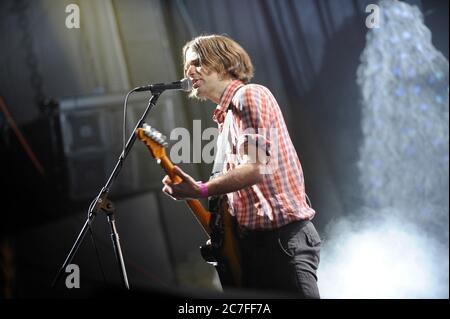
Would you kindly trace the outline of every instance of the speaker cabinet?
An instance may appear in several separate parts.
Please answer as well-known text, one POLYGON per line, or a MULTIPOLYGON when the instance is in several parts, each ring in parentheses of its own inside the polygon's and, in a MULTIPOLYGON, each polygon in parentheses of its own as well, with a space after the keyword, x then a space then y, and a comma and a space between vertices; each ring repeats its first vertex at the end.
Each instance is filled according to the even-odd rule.
MULTIPOLYGON (((123 125, 123 105, 124 95, 102 95, 59 100, 59 117, 64 157, 66 165, 67 187, 70 199, 78 201, 92 198, 98 194, 112 172, 122 151, 123 141, 122 129, 123 125)), ((154 189, 162 188, 161 181, 164 173, 151 156, 146 146, 137 139, 133 147, 125 160, 121 170, 111 189, 111 194, 115 196, 122 196, 154 189)), ((158 129, 162 130, 163 134, 170 134, 163 130, 175 126, 174 117, 167 109, 173 110, 173 97, 169 95, 159 99, 156 110, 150 112, 146 122, 151 125, 159 125, 158 129)), ((127 128, 128 134, 132 133, 135 126, 142 115, 148 103, 148 98, 129 99, 127 114, 127 128)))

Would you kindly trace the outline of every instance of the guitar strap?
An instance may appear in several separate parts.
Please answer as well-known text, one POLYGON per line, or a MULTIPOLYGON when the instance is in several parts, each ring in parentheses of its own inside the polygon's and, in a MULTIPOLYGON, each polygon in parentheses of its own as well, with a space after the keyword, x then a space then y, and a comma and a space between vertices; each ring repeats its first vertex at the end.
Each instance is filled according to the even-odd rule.
MULTIPOLYGON (((233 117, 232 106, 231 102, 227 109, 227 112, 222 130, 218 137, 217 144, 217 150, 212 170, 209 181, 210 180, 222 175, 224 164, 225 166, 227 147, 231 141, 230 131, 232 123, 233 117)), ((210 212, 218 212, 223 203, 223 200, 227 199, 226 195, 220 195, 216 196, 210 196, 208 199, 208 206, 210 212)), ((235 95, 244 85, 237 88, 234 94, 235 95)))
MULTIPOLYGON (((214 162, 213 168, 211 173, 210 180, 216 177, 222 173, 224 164, 225 164, 227 145, 231 142, 229 133, 232 122, 232 103, 230 103, 227 110, 227 114, 225 118, 224 125, 221 132, 218 137, 217 146, 217 151, 214 162)), ((237 88, 233 95, 234 96, 244 85, 237 88)))
POLYGON ((225 163, 227 145, 230 142, 229 133, 232 121, 232 116, 233 116, 232 112, 231 107, 229 107, 225 118, 224 125, 222 131, 219 135, 217 145, 217 150, 212 171, 211 173, 210 180, 216 177, 222 173, 223 167, 225 163))
MULTIPOLYGON (((241 286, 241 273, 239 251, 239 245, 237 229, 237 222, 235 217, 231 216, 226 195, 219 195, 208 197, 208 207, 211 214, 210 225, 211 232, 210 245, 210 251, 216 263, 216 269, 219 275, 220 280, 223 286, 241 286)), ((227 146, 231 143, 230 131, 233 119, 232 103, 228 107, 222 130, 218 137, 217 144, 217 150, 210 178, 210 180, 215 178, 222 174, 226 159, 227 146)), ((239 87, 236 92, 240 89, 239 87)))

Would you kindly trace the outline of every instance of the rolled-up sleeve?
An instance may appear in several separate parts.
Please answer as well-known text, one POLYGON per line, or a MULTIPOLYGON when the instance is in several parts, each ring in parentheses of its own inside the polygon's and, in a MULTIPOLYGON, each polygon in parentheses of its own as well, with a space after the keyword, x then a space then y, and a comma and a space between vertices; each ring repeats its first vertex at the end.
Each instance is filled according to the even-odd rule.
POLYGON ((237 107, 240 120, 237 141, 238 150, 240 154, 245 153, 252 147, 256 147, 257 151, 270 157, 271 151, 271 132, 273 131, 270 116, 272 106, 270 104, 271 101, 265 88, 261 86, 251 84, 242 88, 237 96, 237 107))

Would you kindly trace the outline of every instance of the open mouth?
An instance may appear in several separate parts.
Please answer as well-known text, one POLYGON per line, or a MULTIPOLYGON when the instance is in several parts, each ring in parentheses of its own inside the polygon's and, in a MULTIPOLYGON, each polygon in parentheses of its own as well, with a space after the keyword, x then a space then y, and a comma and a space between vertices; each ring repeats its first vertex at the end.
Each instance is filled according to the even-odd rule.
POLYGON ((192 84, 194 89, 198 88, 199 86, 200 79, 193 79, 192 84))

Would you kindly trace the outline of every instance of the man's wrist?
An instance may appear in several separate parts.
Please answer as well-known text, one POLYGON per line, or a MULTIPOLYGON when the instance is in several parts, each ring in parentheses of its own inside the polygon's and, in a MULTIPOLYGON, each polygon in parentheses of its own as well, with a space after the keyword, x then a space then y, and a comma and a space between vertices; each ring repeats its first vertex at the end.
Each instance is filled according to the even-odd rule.
POLYGON ((208 192, 208 188, 206 184, 201 181, 198 181, 197 184, 199 188, 200 198, 207 198, 209 196, 208 192))

